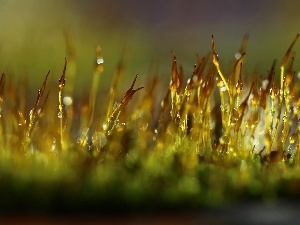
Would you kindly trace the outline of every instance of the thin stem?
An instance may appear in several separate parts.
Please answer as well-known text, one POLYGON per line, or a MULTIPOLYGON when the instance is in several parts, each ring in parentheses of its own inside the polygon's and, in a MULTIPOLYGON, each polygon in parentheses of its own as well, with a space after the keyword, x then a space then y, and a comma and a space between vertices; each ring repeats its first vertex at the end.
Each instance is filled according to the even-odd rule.
POLYGON ((63 135, 63 110, 62 95, 62 91, 65 85, 66 78, 65 75, 67 64, 67 60, 65 57, 65 63, 64 67, 63 72, 60 79, 59 80, 59 86, 58 84, 59 90, 58 100, 59 102, 59 110, 58 117, 60 121, 60 146, 63 151, 64 147, 64 143, 63 145, 64 140, 63 135))

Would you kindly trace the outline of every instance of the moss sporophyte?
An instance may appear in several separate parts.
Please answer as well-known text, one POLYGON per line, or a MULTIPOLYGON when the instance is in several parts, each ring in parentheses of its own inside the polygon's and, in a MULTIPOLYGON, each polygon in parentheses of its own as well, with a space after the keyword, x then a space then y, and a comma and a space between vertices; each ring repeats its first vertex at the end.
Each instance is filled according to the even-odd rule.
POLYGON ((6 188, 11 196, 27 195, 23 198, 15 197, 8 198, 1 194, 1 209, 15 208, 13 203, 20 203, 32 209, 53 210, 58 204, 63 209, 68 208, 68 202, 72 202, 79 210, 83 204, 101 207, 115 207, 117 202, 133 207, 155 205, 172 206, 212 204, 244 200, 255 197, 269 198, 284 197, 296 197, 300 195, 300 167, 299 82, 294 67, 294 60, 293 48, 299 36, 295 37, 283 58, 279 71, 280 83, 276 83, 277 65, 275 60, 269 72, 264 77, 254 73, 250 81, 245 81, 243 74, 248 36, 245 35, 231 72, 228 76, 222 72, 216 45, 212 36, 212 51, 202 58, 198 56, 191 76, 184 83, 184 72, 182 66, 178 67, 175 52, 171 52, 172 61, 169 87, 165 88, 166 96, 160 99, 157 88, 158 82, 157 76, 145 83, 144 87, 134 88, 138 75, 134 77, 131 85, 121 99, 117 96, 123 69, 123 58, 114 76, 108 95, 98 96, 99 83, 103 77, 104 59, 100 46, 96 48, 95 70, 89 95, 74 98, 74 82, 76 78, 76 51, 70 37, 66 35, 68 53, 57 88, 48 84, 49 77, 53 76, 49 71, 46 75, 32 107, 24 92, 29 92, 20 86, 9 76, 2 74, 0 82, 0 173, 1 189, 6 188), (98 112, 96 106, 99 102, 103 106, 107 105, 106 112, 98 112), (36 195, 44 200, 38 202, 36 195))

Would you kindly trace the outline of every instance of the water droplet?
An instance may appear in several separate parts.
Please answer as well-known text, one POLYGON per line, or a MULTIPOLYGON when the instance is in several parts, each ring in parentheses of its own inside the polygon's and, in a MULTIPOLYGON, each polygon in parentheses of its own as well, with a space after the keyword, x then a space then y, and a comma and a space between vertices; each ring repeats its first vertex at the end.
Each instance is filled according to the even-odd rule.
POLYGON ((227 86, 224 86, 219 89, 223 92, 225 92, 227 90, 226 87, 227 86))
POLYGON ((93 146, 95 146, 97 148, 101 148, 105 146, 107 142, 107 139, 105 135, 101 132, 95 132, 92 137, 92 142, 93 146))
POLYGON ((262 89, 265 90, 267 89, 267 85, 269 84, 269 80, 267 79, 266 79, 262 81, 262 89))
POLYGON ((62 118, 62 113, 60 112, 58 112, 58 118, 62 118))
POLYGON ((289 139, 289 143, 291 144, 295 143, 295 142, 297 138, 297 134, 295 133, 291 135, 289 139))
POLYGON ((87 142, 87 138, 83 137, 79 137, 77 140, 77 143, 81 146, 85 146, 85 145, 87 142))
POLYGON ((104 131, 106 131, 108 127, 109 126, 105 123, 103 123, 102 127, 104 131))
POLYGON ((52 143, 51 150, 54 151, 56 147, 56 139, 54 138, 52 143))
POLYGON ((287 116, 285 114, 282 119, 284 123, 287 122, 287 116))
POLYGON ((72 103, 72 98, 68 96, 65 96, 63 99, 63 104, 67 106, 71 105, 72 103))
POLYGON ((100 58, 97 58, 97 62, 98 66, 99 64, 103 64, 104 63, 104 59, 102 57, 98 57, 100 58))
POLYGON ((241 53, 239 52, 238 51, 235 55, 235 59, 238 60, 241 58, 241 53))
POLYGON ((194 75, 192 79, 193 79, 193 82, 197 82, 198 78, 198 75, 194 75))
POLYGON ((165 102, 163 101, 161 101, 161 108, 164 108, 165 104, 165 102))
POLYGON ((232 112, 230 118, 230 122, 233 127, 237 122, 239 118, 239 114, 236 109, 232 109, 232 112))

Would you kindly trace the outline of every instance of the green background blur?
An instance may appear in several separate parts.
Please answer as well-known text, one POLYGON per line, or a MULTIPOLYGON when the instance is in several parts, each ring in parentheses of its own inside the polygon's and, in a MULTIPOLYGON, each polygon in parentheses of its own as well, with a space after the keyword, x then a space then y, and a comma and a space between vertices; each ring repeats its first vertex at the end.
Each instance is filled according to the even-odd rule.
MULTIPOLYGON (((150 1, 132 0, 84 0, 0 0, 0 72, 28 77, 32 85, 40 85, 47 71, 51 69, 51 79, 58 79, 62 71, 66 49, 64 34, 65 29, 72 33, 75 43, 78 61, 76 85, 77 89, 89 88, 95 64, 95 45, 101 45, 105 64, 102 86, 107 86, 123 52, 126 48, 124 85, 129 85, 136 73, 140 74, 139 86, 143 84, 147 77, 151 75, 150 68, 153 63, 159 68, 159 78, 164 81, 168 80, 171 67, 171 57, 170 50, 174 50, 185 71, 185 77, 190 76, 198 52, 202 57, 211 49, 211 34, 215 36, 217 51, 220 57, 222 69, 229 70, 228 64, 240 46, 243 35, 248 32, 250 36, 247 52, 247 59, 245 67, 245 74, 250 76, 257 64, 260 75, 265 75, 275 57, 280 62, 291 41, 300 30, 300 0, 266 0, 262 1, 256 0, 247 1, 239 0, 184 0, 163 1, 155 0, 150 1)), ((300 69, 299 60, 296 55, 295 71, 300 69)), ((299 55, 300 49, 300 43, 294 49, 299 55)))

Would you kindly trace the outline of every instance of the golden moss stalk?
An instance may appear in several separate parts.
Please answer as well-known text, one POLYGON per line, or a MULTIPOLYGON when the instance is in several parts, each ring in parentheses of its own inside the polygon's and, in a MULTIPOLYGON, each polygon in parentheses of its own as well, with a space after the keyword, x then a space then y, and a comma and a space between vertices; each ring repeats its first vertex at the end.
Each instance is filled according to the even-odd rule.
POLYGON ((95 108, 96 99, 98 91, 99 82, 101 74, 103 71, 103 65, 104 61, 102 55, 101 48, 102 47, 98 46, 96 48, 96 67, 93 76, 92 84, 90 94, 90 98, 89 102, 90 112, 89 127, 90 127, 92 123, 94 118, 95 108))
POLYGON ((118 88, 122 77, 124 72, 124 68, 125 50, 123 54, 123 55, 120 60, 116 70, 113 77, 112 83, 110 89, 109 98, 108 109, 107 107, 106 121, 108 120, 109 116, 110 116, 113 109, 113 105, 115 101, 116 96, 116 92, 118 88))
POLYGON ((120 103, 118 103, 112 111, 109 117, 109 118, 106 122, 105 128, 104 129, 107 136, 111 135, 118 121, 120 114, 122 110, 131 100, 134 94, 138 91, 144 88, 145 87, 140 87, 136 89, 133 89, 135 83, 138 76, 139 75, 136 75, 131 86, 126 92, 123 97, 120 103))
POLYGON ((216 67, 217 71, 221 78, 225 87, 227 92, 228 92, 228 93, 230 97, 230 91, 229 86, 222 72, 221 71, 219 63, 219 58, 217 52, 216 54, 214 39, 212 35, 212 48, 213 58, 213 62, 216 67))
POLYGON ((42 97, 43 97, 46 87, 48 77, 50 73, 50 70, 49 70, 41 87, 38 91, 37 97, 34 106, 30 112, 29 115, 28 133, 29 134, 30 134, 32 129, 34 125, 34 122, 36 118, 38 113, 37 114, 39 104, 42 97))
POLYGON ((66 81, 65 72, 66 72, 67 64, 67 60, 65 57, 65 62, 63 71, 61 76, 59 80, 58 89, 59 91, 58 96, 58 100, 59 104, 58 107, 59 109, 58 116, 60 123, 60 127, 59 131, 60 135, 60 146, 63 151, 65 148, 64 144, 63 131, 63 108, 62 95, 62 91, 65 85, 66 81))
POLYGON ((284 87, 285 76, 284 78, 285 67, 286 63, 289 58, 294 45, 295 45, 295 44, 299 37, 299 34, 297 34, 287 51, 284 57, 283 58, 280 68, 281 71, 280 76, 280 99, 282 102, 282 98, 284 87))

